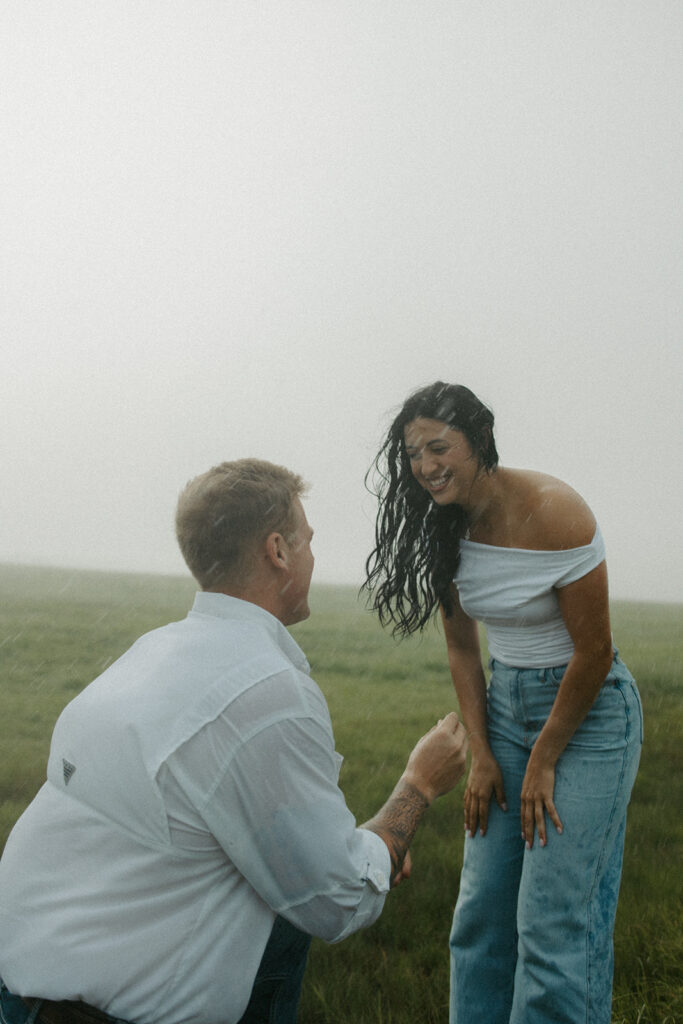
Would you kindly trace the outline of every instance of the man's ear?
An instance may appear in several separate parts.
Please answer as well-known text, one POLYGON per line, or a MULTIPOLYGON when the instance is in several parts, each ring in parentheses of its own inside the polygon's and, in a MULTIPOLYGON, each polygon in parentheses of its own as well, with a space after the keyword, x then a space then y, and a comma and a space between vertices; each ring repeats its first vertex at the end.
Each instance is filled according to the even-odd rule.
POLYGON ((284 538, 280 533, 275 532, 268 535, 265 542, 266 555, 275 568, 282 569, 286 568, 288 564, 288 547, 284 538))

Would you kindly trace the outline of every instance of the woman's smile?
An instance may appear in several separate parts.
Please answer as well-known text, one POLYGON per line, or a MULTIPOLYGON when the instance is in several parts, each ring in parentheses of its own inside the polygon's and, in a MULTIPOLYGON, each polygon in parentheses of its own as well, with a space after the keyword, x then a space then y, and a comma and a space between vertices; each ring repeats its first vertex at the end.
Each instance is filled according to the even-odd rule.
POLYGON ((438 420, 418 418, 406 425, 404 434, 405 448, 413 475, 419 484, 437 501, 444 500, 448 503, 461 502, 470 491, 479 471, 479 466, 469 443, 463 433, 438 420))
POLYGON ((441 493, 447 486, 451 479, 451 473, 445 473, 438 477, 425 478, 424 485, 432 494, 441 493))

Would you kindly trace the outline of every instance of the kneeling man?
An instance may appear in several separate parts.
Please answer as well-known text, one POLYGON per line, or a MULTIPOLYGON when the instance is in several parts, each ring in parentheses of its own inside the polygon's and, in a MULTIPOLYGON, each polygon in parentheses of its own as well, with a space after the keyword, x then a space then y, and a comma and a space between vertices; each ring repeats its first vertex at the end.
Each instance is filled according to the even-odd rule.
POLYGON ((466 740, 462 724, 450 713, 417 743, 391 797, 371 820, 358 828, 338 786, 339 767, 327 705, 302 652, 285 627, 306 618, 313 559, 310 528, 300 499, 305 489, 299 476, 267 462, 245 459, 215 467, 189 483, 177 504, 177 536, 184 556, 201 589, 187 618, 147 633, 64 709, 53 732, 46 782, 13 829, 0 864, 0 966, 3 1020, 9 1024, 126 1021, 141 1024, 293 1023, 311 935, 335 942, 377 920, 389 888, 410 872, 408 847, 428 805, 453 787, 464 772, 466 740))

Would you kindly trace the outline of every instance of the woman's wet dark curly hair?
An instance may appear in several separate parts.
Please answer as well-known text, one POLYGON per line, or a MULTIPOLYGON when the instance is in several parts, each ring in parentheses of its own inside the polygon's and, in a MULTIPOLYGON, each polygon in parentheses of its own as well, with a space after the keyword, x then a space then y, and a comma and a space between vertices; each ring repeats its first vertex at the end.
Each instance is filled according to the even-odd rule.
POLYGON ((366 477, 366 487, 380 499, 375 532, 375 546, 366 563, 367 578, 362 588, 371 595, 371 606, 378 614, 382 625, 394 624, 392 633, 402 637, 423 629, 440 603, 448 616, 452 613, 453 605, 450 588, 458 566, 460 541, 467 531, 467 516, 461 505, 438 506, 413 476, 404 443, 404 427, 418 417, 439 420, 464 434, 478 459, 481 468, 491 473, 499 462, 493 434, 494 415, 467 387, 437 382, 411 394, 392 423, 387 436, 366 477))

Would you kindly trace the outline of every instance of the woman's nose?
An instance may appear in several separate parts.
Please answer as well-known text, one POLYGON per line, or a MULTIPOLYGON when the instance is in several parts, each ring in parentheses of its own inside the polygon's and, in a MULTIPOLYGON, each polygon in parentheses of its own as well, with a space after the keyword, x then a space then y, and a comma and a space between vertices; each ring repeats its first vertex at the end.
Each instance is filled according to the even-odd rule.
POLYGON ((430 451, 426 450, 422 452, 421 461, 421 471, 424 475, 428 475, 436 466, 436 460, 433 454, 430 451))

